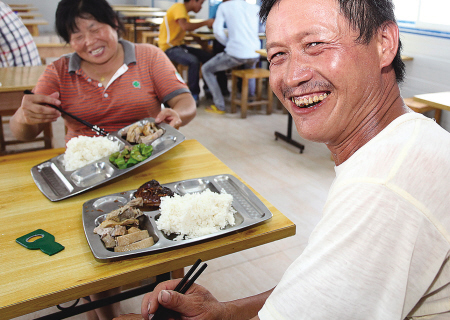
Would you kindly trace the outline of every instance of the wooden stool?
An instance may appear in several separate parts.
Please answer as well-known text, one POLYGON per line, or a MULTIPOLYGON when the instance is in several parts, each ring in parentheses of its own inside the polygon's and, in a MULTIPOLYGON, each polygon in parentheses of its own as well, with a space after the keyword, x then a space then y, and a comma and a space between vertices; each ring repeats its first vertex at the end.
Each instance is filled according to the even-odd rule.
POLYGON ((437 124, 440 124, 441 114, 442 110, 437 108, 432 107, 424 103, 416 101, 412 98, 405 98, 404 101, 406 105, 407 106, 414 111, 419 113, 423 113, 434 110, 434 118, 437 124))
POLYGON ((268 115, 272 113, 273 93, 268 82, 270 72, 266 69, 258 68, 253 69, 232 70, 232 80, 231 103, 231 113, 236 113, 236 105, 241 105, 241 118, 246 118, 247 114, 247 108, 250 106, 256 106, 267 105, 266 112, 268 115), (256 79, 256 100, 251 102, 248 101, 248 83, 249 79, 256 79), (262 83, 264 79, 267 79, 267 100, 262 100, 262 83), (238 89, 237 86, 238 78, 242 78, 242 83, 241 98, 240 100, 236 98, 237 93, 238 89))

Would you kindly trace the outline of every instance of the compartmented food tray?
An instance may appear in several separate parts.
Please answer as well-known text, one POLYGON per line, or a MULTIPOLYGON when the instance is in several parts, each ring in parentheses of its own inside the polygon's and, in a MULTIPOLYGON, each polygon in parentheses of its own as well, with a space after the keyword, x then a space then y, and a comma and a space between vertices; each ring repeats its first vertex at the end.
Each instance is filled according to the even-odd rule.
MULTIPOLYGON (((126 169, 119 169, 114 164, 109 161, 109 156, 96 161, 76 170, 70 171, 65 170, 64 163, 64 154, 62 154, 35 166, 31 170, 31 174, 39 190, 51 201, 58 201, 75 195, 102 184, 126 173, 152 160, 161 155, 185 140, 185 136, 176 129, 165 123, 156 125, 164 131, 164 134, 151 143, 153 151, 150 157, 126 169)), ((126 145, 133 146, 122 137, 122 132, 132 125, 132 124, 109 134, 108 138, 114 141, 118 141, 122 150, 126 145)), ((154 122, 154 118, 145 118, 135 123, 142 126, 150 122, 154 122)))
POLYGON ((95 258, 99 260, 113 260, 162 251, 199 242, 240 230, 259 223, 271 218, 272 214, 269 210, 253 192, 234 176, 226 174, 180 181, 161 185, 170 189, 181 196, 190 193, 199 193, 207 189, 218 194, 222 190, 233 196, 232 206, 235 210, 235 226, 228 226, 214 233, 191 239, 175 240, 176 234, 167 235, 158 229, 156 223, 160 213, 159 208, 149 211, 144 207, 140 209, 144 213, 139 219, 139 226, 142 230, 146 229, 153 238, 155 243, 152 247, 124 252, 115 252, 105 247, 99 235, 92 230, 105 220, 108 213, 124 205, 134 198, 134 190, 109 195, 90 200, 83 204, 82 220, 85 233, 88 243, 95 258))

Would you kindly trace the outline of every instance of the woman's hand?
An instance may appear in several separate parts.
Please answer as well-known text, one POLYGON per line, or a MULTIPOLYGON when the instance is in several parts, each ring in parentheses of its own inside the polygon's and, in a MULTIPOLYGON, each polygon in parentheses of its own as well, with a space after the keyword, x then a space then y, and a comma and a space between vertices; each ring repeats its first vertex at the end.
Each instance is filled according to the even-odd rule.
POLYGON ((174 110, 170 108, 165 108, 160 111, 160 113, 156 116, 155 121, 157 124, 163 122, 168 124, 176 129, 177 129, 182 125, 182 121, 178 113, 174 110))
POLYGON ((56 92, 48 96, 44 95, 36 95, 28 94, 24 95, 21 105, 17 112, 16 121, 28 125, 33 125, 52 122, 56 121, 62 114, 57 110, 48 106, 48 104, 52 104, 58 106, 62 103, 58 98, 60 93, 56 92))
POLYGON ((155 122, 162 122, 165 117, 166 116, 162 116, 167 112, 173 116, 174 118, 176 114, 181 123, 176 122, 173 126, 171 122, 172 120, 171 118, 169 122, 165 121, 177 129, 182 126, 187 124, 195 117, 197 110, 196 103, 194 99, 190 93, 182 93, 167 101, 167 105, 171 108, 166 108, 161 111, 159 115, 155 118, 155 122))
POLYGON ((10 120, 10 128, 13 134, 18 140, 25 141, 33 140, 44 128, 44 124, 56 121, 62 114, 57 110, 48 106, 48 104, 52 104, 58 106, 62 105, 59 99, 59 93, 56 92, 48 96, 29 94, 24 95, 21 105, 10 120))
POLYGON ((144 296, 141 307, 142 316, 145 320, 152 319, 148 316, 154 314, 160 305, 161 305, 180 314, 174 317, 177 319, 204 320, 227 319, 225 304, 219 302, 208 290, 201 286, 194 283, 185 294, 181 294, 172 290, 174 289, 181 279, 163 282, 156 286, 154 291, 149 293, 144 296))

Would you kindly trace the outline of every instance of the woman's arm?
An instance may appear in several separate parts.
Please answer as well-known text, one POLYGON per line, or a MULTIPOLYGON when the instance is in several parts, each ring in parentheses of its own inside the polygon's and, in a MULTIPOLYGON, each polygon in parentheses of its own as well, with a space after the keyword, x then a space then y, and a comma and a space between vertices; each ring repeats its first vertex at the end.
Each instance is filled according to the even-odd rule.
POLYGON ((196 103, 194 99, 190 93, 182 93, 167 101, 167 104, 171 107, 169 108, 162 109, 160 113, 156 116, 155 121, 157 123, 165 122, 177 129, 182 126, 187 124, 195 117, 196 113, 196 103))
POLYGON ((61 115, 60 112, 50 107, 46 106, 46 104, 51 104, 59 106, 61 103, 59 99, 58 101, 59 93, 56 92, 48 96, 44 95, 24 95, 21 106, 19 108, 15 113, 10 120, 10 128, 13 134, 18 140, 25 141, 33 140, 43 129, 44 124, 56 121, 61 115))

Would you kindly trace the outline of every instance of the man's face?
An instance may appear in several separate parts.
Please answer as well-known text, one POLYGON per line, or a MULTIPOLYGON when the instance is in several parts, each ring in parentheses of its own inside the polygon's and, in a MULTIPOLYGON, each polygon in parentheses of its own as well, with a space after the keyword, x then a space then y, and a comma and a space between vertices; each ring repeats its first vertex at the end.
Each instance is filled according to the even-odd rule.
POLYGON ((306 139, 337 146, 349 140, 364 124, 372 107, 381 95, 381 75, 380 58, 381 50, 379 42, 373 39, 368 45, 355 43, 355 39, 360 35, 350 27, 349 23, 339 12, 339 6, 336 0, 282 0, 274 5, 268 16, 266 27, 268 58, 270 62, 270 83, 273 90, 280 100, 292 115, 299 133, 306 139))
POLYGON ((193 10, 196 14, 197 13, 201 10, 204 0, 193 0, 195 5, 193 10))

